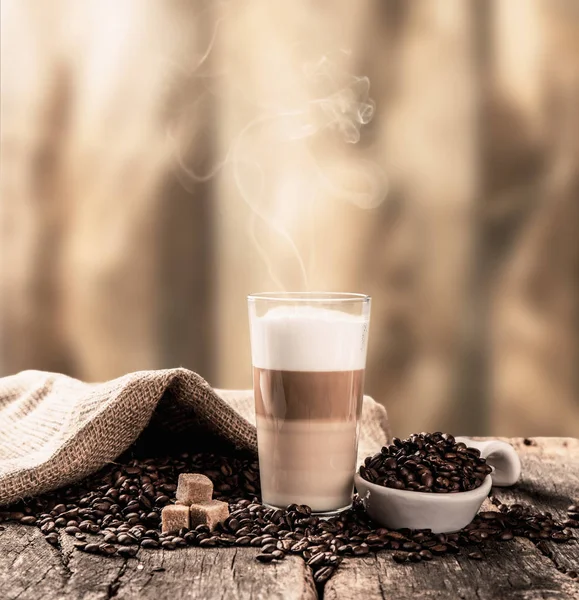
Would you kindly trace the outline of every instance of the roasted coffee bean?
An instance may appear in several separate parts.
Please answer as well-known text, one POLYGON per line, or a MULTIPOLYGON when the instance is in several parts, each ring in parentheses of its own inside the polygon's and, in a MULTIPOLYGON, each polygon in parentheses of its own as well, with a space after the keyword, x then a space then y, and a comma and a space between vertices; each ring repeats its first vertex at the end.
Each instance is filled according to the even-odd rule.
POLYGON ((241 546, 248 545, 251 541, 252 538, 248 536, 242 536, 238 538, 237 537, 236 543, 241 546))
POLYGON ((137 541, 133 536, 128 533, 122 533, 117 536, 118 538, 118 543, 125 545, 135 544, 137 541))
MULTIPOLYGON (((54 521, 49 521, 40 527, 42 533, 47 534, 53 532, 56 528, 54 521)), ((21 519, 25 517, 21 517, 21 519)))
POLYGON ((302 552, 308 548, 309 544, 309 540, 306 538, 304 538, 291 546, 291 551, 295 553, 299 553, 302 552))
POLYGON ((196 543, 197 539, 197 534, 194 532, 187 532, 183 537, 188 545, 193 545, 196 543))
POLYGON ((166 550, 173 550, 177 547, 176 546, 172 541, 168 540, 163 540, 161 543, 162 548, 166 550))
POLYGON ((97 543, 89 543, 84 547, 84 551, 90 553, 98 553, 99 551, 99 544, 97 543))
POLYGON ((79 524, 79 529, 82 531, 86 533, 97 533, 100 529, 100 528, 97 524, 87 520, 83 521, 79 524))
POLYGON ((209 533, 210 531, 209 527, 207 525, 201 524, 196 527, 195 530, 198 534, 209 533))
POLYGON ((314 576, 314 581, 319 584, 326 582, 332 575, 335 569, 333 566, 325 566, 315 571, 314 576))
POLYGON ((274 524, 268 524, 270 525, 266 525, 263 529, 263 532, 267 534, 277 534, 279 530, 278 526, 274 524))
POLYGON ((392 557, 395 562, 399 563, 403 563, 407 561, 407 554, 405 553, 399 552, 395 552, 392 557))
POLYGON ((256 555, 256 559, 261 562, 265 563, 270 562, 274 560, 274 556, 271 554, 263 553, 256 555))
POLYGON ((325 553, 323 552, 320 552, 313 554, 309 560, 307 561, 307 565, 311 567, 314 567, 321 564, 325 561, 326 557, 325 553))
POLYGON ((58 545, 59 541, 58 533, 54 532, 52 532, 45 536, 46 541, 53 545, 58 545))
POLYGON ((99 545, 99 551, 104 554, 107 555, 113 555, 117 553, 117 548, 113 544, 103 543, 99 545))
POLYGON ((236 518, 232 518, 230 517, 225 521, 225 525, 227 529, 235 533, 240 527, 239 522, 236 518))
POLYGON ((281 520, 284 515, 284 512, 280 509, 278 509, 274 511, 274 512, 271 516, 270 520, 275 523, 277 523, 281 520))
POLYGON ((235 545, 236 541, 236 537, 233 535, 225 533, 222 533, 216 538, 219 544, 225 546, 231 546, 235 545))
MULTIPOLYGON (((156 530, 150 529, 144 531, 143 537, 145 537, 152 538, 157 540, 159 538, 160 532, 156 530)), ((186 529, 183 533, 184 536, 187 533, 191 533, 187 530, 186 529)))
POLYGON ((32 525, 36 524, 37 520, 36 517, 29 515, 25 516, 24 516, 20 519, 20 523, 27 525, 32 525))
POLYGON ((81 529, 77 528, 79 527, 69 526, 64 529, 65 533, 69 534, 70 535, 74 535, 77 533, 81 533, 81 529))
POLYGON ((78 516, 79 512, 79 508, 77 507, 66 511, 60 515, 63 518, 65 518, 69 520, 72 519, 76 519, 78 516))
POLYGON ((468 554, 468 557, 475 560, 482 560, 484 557, 482 553, 478 551, 473 551, 468 554))
POLYGON ((362 556, 369 553, 369 547, 365 544, 363 544, 358 546, 354 546, 352 550, 354 555, 357 556, 362 556))
POLYGON ((132 546, 121 546, 117 548, 117 552, 120 556, 128 558, 129 557, 133 557, 137 555, 138 550, 136 547, 132 546))

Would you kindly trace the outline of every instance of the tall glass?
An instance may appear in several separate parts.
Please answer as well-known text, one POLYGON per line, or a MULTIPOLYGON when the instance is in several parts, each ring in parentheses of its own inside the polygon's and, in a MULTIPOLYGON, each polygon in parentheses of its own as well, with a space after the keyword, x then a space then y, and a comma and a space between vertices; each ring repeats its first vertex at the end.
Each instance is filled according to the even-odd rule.
POLYGON ((338 293, 263 293, 248 296, 262 502, 275 508, 284 508, 290 504, 308 504, 317 515, 332 515, 351 506, 362 403, 370 311, 370 297, 360 294, 338 293))

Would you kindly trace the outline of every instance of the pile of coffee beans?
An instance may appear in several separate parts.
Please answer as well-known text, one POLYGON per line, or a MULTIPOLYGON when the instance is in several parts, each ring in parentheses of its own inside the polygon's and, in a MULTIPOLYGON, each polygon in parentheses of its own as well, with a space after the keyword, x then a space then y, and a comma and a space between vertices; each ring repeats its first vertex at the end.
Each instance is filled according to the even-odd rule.
MULTIPOLYGON (((321 584, 329 579, 345 556, 361 556, 382 550, 391 551, 393 560, 400 563, 428 561, 440 555, 463 553, 475 560, 484 558, 485 547, 491 541, 503 542, 521 536, 532 540, 542 552, 550 553, 550 542, 564 543, 572 539, 572 528, 579 526, 578 505, 569 507, 567 520, 560 524, 550 515, 516 504, 507 506, 493 499, 498 511, 481 512, 463 531, 451 534, 434 534, 429 530, 390 530, 373 524, 356 496, 352 508, 327 520, 313 516, 308 506, 294 504, 283 510, 268 509, 258 501, 260 493, 258 463, 251 457, 223 457, 212 454, 185 454, 159 458, 138 458, 129 454, 79 483, 17 504, 0 513, 0 519, 38 526, 50 544, 59 545, 61 531, 75 538, 74 544, 80 551, 108 556, 135 557, 141 548, 172 550, 185 546, 210 547, 248 546, 259 549, 258 560, 264 563, 281 560, 287 555, 301 555, 311 568, 315 582, 321 584), (215 498, 229 501, 230 516, 212 532, 203 524, 191 530, 183 529, 176 533, 161 533, 160 526, 162 507, 174 501, 179 473, 204 473, 213 481, 215 498)), ((397 441, 378 456, 397 460, 414 455, 416 464, 432 463, 431 473, 462 485, 473 485, 488 468, 475 453, 463 452, 450 436, 420 434, 403 442, 397 441), (444 475, 455 464, 463 470, 464 484, 444 475), (451 446, 460 458, 449 456, 438 462, 435 456, 452 454, 451 446), (438 448, 431 457, 427 444, 438 448), (442 464, 452 462, 445 472, 442 464), (398 449, 392 457, 392 447, 398 449)), ((419 471, 406 466, 407 471, 396 471, 396 478, 412 483, 404 474, 419 471)), ((370 465, 376 457, 367 460, 366 473, 375 468, 370 465)))
POLYGON ((203 473, 214 482, 214 498, 231 502, 244 498, 256 498, 260 492, 258 462, 252 457, 224 457, 213 454, 185 454, 156 458, 135 458, 128 454, 77 484, 21 502, 0 513, 0 520, 11 520, 39 527, 49 543, 58 544, 58 530, 76 536, 80 550, 133 556, 141 543, 146 547, 156 547, 159 540, 162 508, 174 501, 179 473, 187 472, 203 473), (103 535, 103 545, 86 538, 91 534, 103 535), (110 544, 121 544, 117 549, 110 544))
POLYGON ((386 487, 402 490, 442 493, 454 493, 472 490, 480 486, 487 475, 493 470, 480 455, 479 450, 467 447, 464 443, 457 443, 452 435, 436 432, 415 434, 404 441, 394 437, 391 445, 382 447, 382 451, 373 456, 366 458, 364 465, 360 467, 360 475, 368 481, 386 487))

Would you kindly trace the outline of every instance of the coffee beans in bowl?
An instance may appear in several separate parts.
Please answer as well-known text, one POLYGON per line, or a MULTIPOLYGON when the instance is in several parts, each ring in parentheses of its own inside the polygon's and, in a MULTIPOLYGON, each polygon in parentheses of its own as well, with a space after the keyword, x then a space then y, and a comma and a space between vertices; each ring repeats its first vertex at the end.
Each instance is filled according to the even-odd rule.
POLYGON ((447 533, 457 531, 471 522, 491 489, 492 483, 490 474, 492 470, 478 450, 456 440, 452 435, 437 432, 415 434, 404 440, 394 438, 391 445, 383 447, 380 452, 367 458, 355 477, 355 485, 368 514, 380 525, 393 529, 428 529, 436 533, 447 533))
POLYGON ((436 432, 415 434, 404 440, 394 438, 391 445, 382 447, 382 451, 366 459, 359 471, 360 477, 371 483, 393 489, 444 494, 470 491, 480 487, 488 474, 493 470, 480 455, 480 451, 461 442, 457 443, 452 435, 436 432))

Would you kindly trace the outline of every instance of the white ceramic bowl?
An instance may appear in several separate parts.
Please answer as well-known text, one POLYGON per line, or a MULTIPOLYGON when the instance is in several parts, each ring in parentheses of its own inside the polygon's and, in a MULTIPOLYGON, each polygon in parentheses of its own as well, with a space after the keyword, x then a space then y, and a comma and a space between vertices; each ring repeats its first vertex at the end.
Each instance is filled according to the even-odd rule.
POLYGON ((459 530, 471 522, 491 489, 492 483, 491 475, 487 475, 481 486, 471 491, 445 494, 399 490, 382 486, 369 482, 356 473, 355 478, 355 485, 366 509, 371 518, 379 524, 392 529, 430 529, 435 533, 445 533, 459 530))
POLYGON ((456 441, 464 442, 468 446, 478 448, 493 468, 493 473, 484 479, 482 485, 472 491, 445 494, 400 490, 389 488, 369 482, 356 473, 355 484, 359 495, 370 517, 378 523, 391 529, 430 529, 435 533, 445 533, 457 531, 470 523, 480 508, 484 500, 488 495, 492 485, 513 485, 518 480, 520 473, 520 460, 514 449, 507 443, 497 440, 481 442, 457 437, 456 441))

